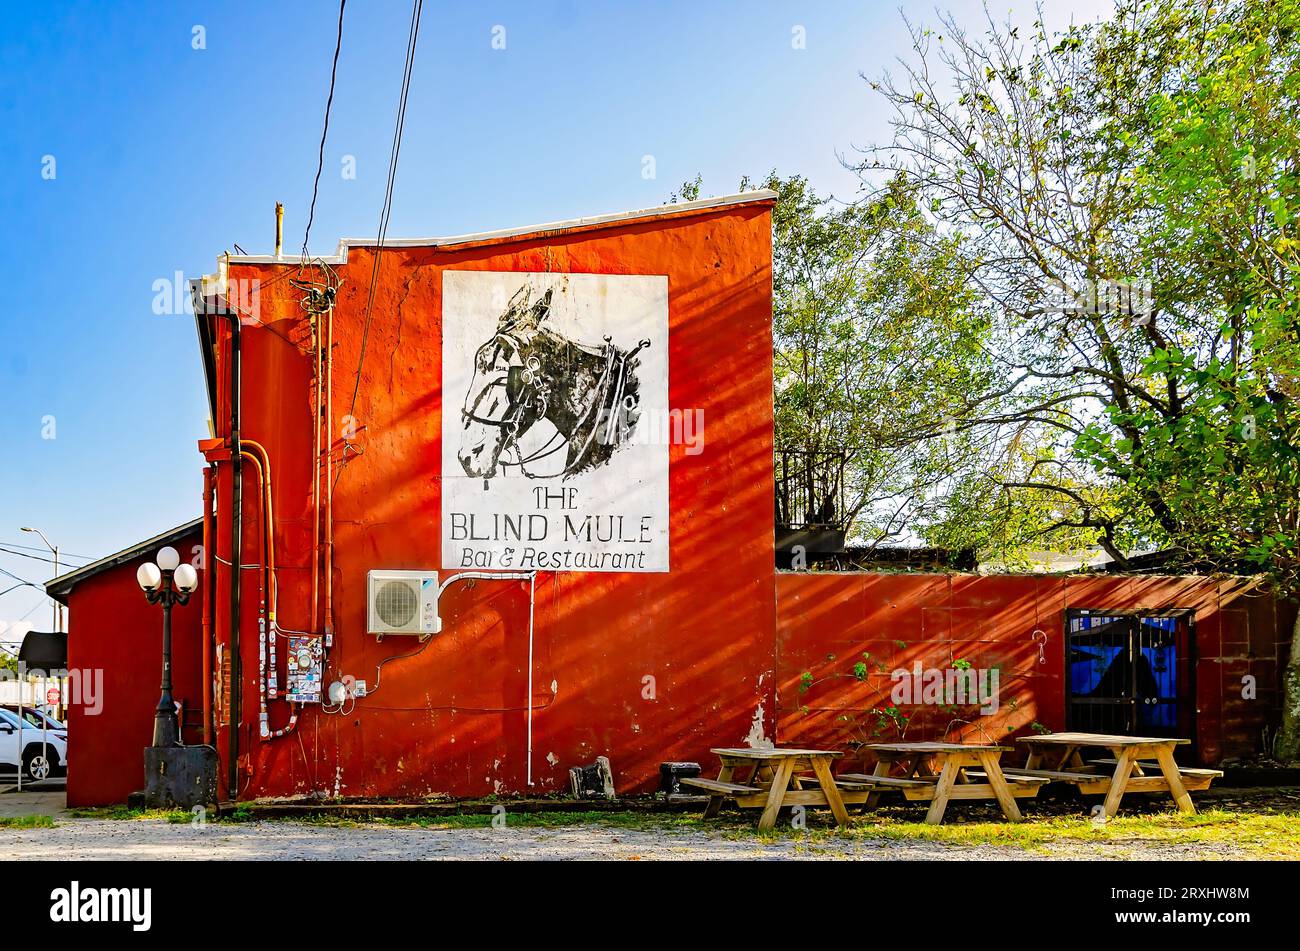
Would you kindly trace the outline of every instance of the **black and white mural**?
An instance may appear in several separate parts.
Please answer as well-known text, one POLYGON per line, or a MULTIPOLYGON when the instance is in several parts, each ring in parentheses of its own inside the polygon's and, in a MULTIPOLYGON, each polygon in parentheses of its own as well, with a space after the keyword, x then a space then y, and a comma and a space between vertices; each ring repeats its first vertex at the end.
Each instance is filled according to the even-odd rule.
POLYGON ((449 271, 443 274, 442 561, 446 569, 618 571, 668 571, 668 446, 647 423, 668 411, 667 277, 661 276, 449 271))

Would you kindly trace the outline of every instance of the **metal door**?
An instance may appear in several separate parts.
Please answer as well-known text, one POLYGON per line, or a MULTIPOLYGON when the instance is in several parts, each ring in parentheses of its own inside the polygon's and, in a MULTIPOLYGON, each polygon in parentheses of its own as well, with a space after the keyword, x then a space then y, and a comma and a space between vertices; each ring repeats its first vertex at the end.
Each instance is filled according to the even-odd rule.
POLYGON ((1141 736, 1176 736, 1194 740, 1194 623, 1191 611, 1141 612, 1112 612, 1103 609, 1066 611, 1066 640, 1067 730, 1141 736))

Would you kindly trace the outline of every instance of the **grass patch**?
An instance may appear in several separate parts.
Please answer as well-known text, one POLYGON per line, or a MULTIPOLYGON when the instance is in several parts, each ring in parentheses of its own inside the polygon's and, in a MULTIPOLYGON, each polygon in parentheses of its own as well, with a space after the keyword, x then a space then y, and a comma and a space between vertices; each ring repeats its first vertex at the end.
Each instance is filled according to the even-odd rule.
MULTIPOLYGON (((857 846, 894 842, 928 842, 956 847, 998 846, 1040 853, 1071 852, 1073 846, 1105 846, 1140 854, 1144 848, 1167 846, 1226 846, 1246 858, 1300 859, 1300 811, 1276 800, 1266 806, 1252 804, 1240 809, 1207 806, 1195 815, 1184 815, 1170 808, 1128 812, 1100 825, 1093 822, 1088 813, 1072 808, 1067 815, 1028 812, 1025 823, 1009 823, 993 817, 993 810, 967 818, 956 808, 943 825, 932 826, 920 821, 923 813, 915 808, 888 806, 869 814, 855 812, 852 826, 838 829, 822 809, 807 812, 807 829, 794 829, 787 814, 780 818, 775 829, 761 833, 756 830, 757 812, 728 810, 716 819, 704 821, 700 812, 597 811, 577 807, 572 811, 514 811, 503 801, 505 827, 539 829, 585 826, 602 830, 633 830, 654 833, 700 833, 765 844, 788 843, 828 855, 857 846)), ((398 816, 335 812, 285 817, 263 817, 255 810, 242 806, 217 818, 222 824, 254 821, 287 822, 332 828, 382 827, 431 830, 485 829, 502 820, 490 813, 398 816)), ((194 817, 186 811, 146 811, 117 807, 72 810, 74 817, 129 820, 148 819, 188 824, 194 817)), ((47 817, 23 817, 18 820, 0 820, 0 825, 53 824, 47 817)))
POLYGON ((801 832, 786 827, 755 835, 772 840, 799 836, 827 843, 858 841, 925 841, 961 846, 1004 846, 1049 853, 1054 844, 1079 843, 1117 846, 1228 845, 1257 857, 1300 859, 1300 814, 1292 812, 1244 812, 1210 809, 1191 815, 1170 811, 1149 814, 1121 815, 1103 824, 1095 824, 1089 816, 1032 816, 1022 823, 949 821, 937 827, 909 819, 875 816, 858 820, 850 828, 818 827, 801 832))
POLYGON ((55 824, 52 817, 44 815, 26 815, 28 816, 0 817, 0 828, 24 829, 31 828, 52 828, 55 824))
MULTIPOLYGON (((699 832, 767 843, 793 841, 830 852, 855 843, 892 842, 931 842, 961 847, 998 846, 1050 853, 1053 845, 1082 844, 1118 846, 1228 845, 1253 857, 1300 859, 1300 813, 1285 811, 1249 812, 1209 809, 1188 816, 1172 810, 1134 815, 1122 815, 1103 824, 1095 824, 1088 815, 1032 816, 1022 823, 995 821, 965 821, 956 816, 935 827, 905 814, 890 816, 886 810, 866 816, 857 813, 852 826, 839 829, 820 813, 809 813, 807 829, 794 829, 785 818, 772 830, 759 833, 755 827, 757 813, 724 813, 719 819, 704 821, 699 813, 664 813, 591 811, 514 813, 504 812, 506 828, 559 828, 577 826, 657 832, 699 832)), ((286 820, 327 827, 378 827, 438 830, 491 828, 493 815, 475 814, 393 818, 322 814, 286 820)))
POLYGON ((68 811, 73 818, 86 819, 130 820, 164 820, 175 824, 191 822, 194 818, 191 813, 183 810, 156 810, 134 809, 121 805, 116 806, 75 808, 68 811))
MULTIPOLYGON (((698 814, 595 811, 590 810, 531 812, 522 811, 512 812, 507 808, 503 814, 506 827, 551 828, 585 825, 614 828, 668 831, 680 828, 697 830, 706 828, 698 814)), ((490 828, 496 816, 492 814, 452 814, 432 816, 397 817, 321 813, 296 817, 276 817, 265 821, 290 822, 330 827, 376 827, 444 830, 490 828)))

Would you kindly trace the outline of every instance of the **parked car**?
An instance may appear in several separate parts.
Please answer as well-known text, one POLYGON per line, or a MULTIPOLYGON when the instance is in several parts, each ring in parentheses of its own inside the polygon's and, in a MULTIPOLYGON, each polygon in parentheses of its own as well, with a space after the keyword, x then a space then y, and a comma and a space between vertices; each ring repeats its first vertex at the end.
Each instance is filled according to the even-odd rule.
POLYGON ((20 708, 19 704, 7 703, 0 703, 0 708, 16 715, 20 715, 38 730, 43 728, 64 734, 63 738, 66 739, 67 725, 53 717, 50 707, 40 708, 25 705, 20 708))
POLYGON ((68 759, 66 728, 57 729, 47 725, 44 729, 25 718, 20 719, 16 712, 0 707, 0 764, 16 769, 21 766, 24 778, 29 781, 38 781, 54 775, 65 775, 68 759))

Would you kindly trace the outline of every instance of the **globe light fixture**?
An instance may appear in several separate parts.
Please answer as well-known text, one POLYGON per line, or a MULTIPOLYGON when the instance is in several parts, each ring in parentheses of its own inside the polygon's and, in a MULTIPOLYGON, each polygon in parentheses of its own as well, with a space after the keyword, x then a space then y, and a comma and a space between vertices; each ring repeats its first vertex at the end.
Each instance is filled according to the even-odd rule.
POLYGON ((163 606, 163 647, 161 696, 156 708, 152 747, 182 747, 175 704, 172 695, 171 633, 171 609, 176 604, 184 605, 198 585, 197 572, 191 564, 181 564, 179 555, 175 549, 169 546, 158 551, 155 563, 147 562, 138 567, 136 579, 150 604, 159 603, 163 606))
POLYGON ((187 563, 181 565, 176 569, 174 577, 176 585, 180 590, 187 593, 191 592, 197 587, 198 581, 197 573, 193 566, 187 563))
POLYGON ((138 567, 136 578, 141 588, 147 592, 157 589, 161 583, 162 577, 161 572, 157 565, 147 562, 138 567))

